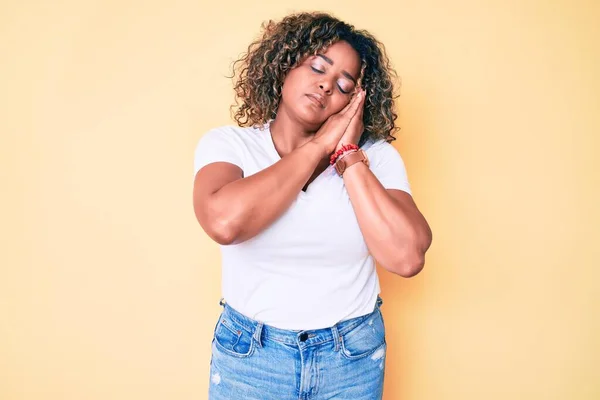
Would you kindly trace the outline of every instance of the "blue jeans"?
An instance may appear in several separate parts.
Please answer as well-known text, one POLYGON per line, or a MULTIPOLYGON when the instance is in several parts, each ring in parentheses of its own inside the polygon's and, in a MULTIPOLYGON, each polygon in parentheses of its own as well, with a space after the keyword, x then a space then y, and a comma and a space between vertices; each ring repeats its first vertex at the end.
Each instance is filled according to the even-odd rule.
POLYGON ((386 342, 384 322, 380 307, 383 301, 380 296, 372 313, 340 322, 329 328, 302 331, 280 329, 249 318, 234 309, 221 299, 222 311, 215 326, 210 367, 209 400, 319 400, 334 399, 371 400, 382 399, 385 365, 386 342))

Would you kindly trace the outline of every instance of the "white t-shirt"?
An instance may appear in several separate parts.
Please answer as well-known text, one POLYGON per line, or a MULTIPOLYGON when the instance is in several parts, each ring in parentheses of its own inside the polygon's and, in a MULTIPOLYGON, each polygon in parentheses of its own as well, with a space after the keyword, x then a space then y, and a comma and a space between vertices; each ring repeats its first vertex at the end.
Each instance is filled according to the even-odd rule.
MULTIPOLYGON (((341 321, 373 312, 380 288, 374 260, 368 251, 342 177, 338 176, 333 165, 329 167, 311 183, 306 192, 300 191, 293 203, 276 221, 256 236, 239 244, 221 246, 222 260, 222 296, 229 305, 250 318, 281 329, 306 330, 330 327, 341 321)), ((265 124, 264 129, 225 126, 210 130, 200 138, 194 153, 194 175, 205 165, 220 161, 235 164, 243 170, 244 178, 256 173, 281 160, 270 134, 269 125, 265 124)), ((404 164, 399 154, 393 146, 383 140, 368 142, 362 147, 368 155, 371 170, 386 189, 398 189, 411 193, 404 164)))

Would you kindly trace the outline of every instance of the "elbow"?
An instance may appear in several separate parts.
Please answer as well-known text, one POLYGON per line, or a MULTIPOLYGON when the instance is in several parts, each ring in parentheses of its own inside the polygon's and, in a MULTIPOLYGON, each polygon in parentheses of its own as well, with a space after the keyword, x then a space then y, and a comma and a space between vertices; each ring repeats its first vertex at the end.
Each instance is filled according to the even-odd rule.
POLYGON ((425 262, 425 258, 424 253, 416 252, 411 252, 410 254, 406 253, 392 261, 391 261, 385 265, 381 265, 386 269, 391 272, 405 278, 409 278, 414 276, 421 272, 424 267, 425 262))
POLYGON ((238 225, 230 218, 214 216, 210 221, 206 230, 205 230, 209 237, 219 244, 222 245, 238 244, 241 231, 238 225))
POLYGON ((226 226, 221 226, 217 227, 212 227, 206 231, 207 235, 213 240, 217 243, 221 245, 230 245, 235 243, 237 236, 233 230, 226 226))
POLYGON ((229 245, 235 243, 239 232, 236 228, 232 218, 228 215, 224 215, 220 210, 209 207, 205 207, 195 206, 194 208, 197 219, 205 233, 215 242, 221 245, 229 245))
POLYGON ((402 258, 401 256, 393 266, 392 271, 398 275, 407 278, 413 277, 414 276, 421 272, 425 264, 425 254, 431 245, 432 239, 431 231, 427 225, 427 230, 420 242, 414 242, 416 243, 421 243, 410 251, 406 252, 402 258))
POLYGON ((414 276, 421 272, 424 267, 425 262, 424 261, 424 256, 413 261, 404 261, 395 265, 393 269, 394 273, 405 278, 409 278, 414 276))
POLYGON ((425 240, 421 241, 414 240, 410 246, 402 245, 395 251, 395 255, 390 258, 386 268, 389 271, 405 278, 409 278, 415 276, 423 270, 425 263, 425 254, 431 243, 431 235, 430 232, 425 240))

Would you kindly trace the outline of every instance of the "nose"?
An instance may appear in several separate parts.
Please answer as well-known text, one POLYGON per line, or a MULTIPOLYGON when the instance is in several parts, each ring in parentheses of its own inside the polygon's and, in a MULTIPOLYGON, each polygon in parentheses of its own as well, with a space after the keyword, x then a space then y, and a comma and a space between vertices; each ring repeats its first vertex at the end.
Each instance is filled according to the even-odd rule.
POLYGON ((332 84, 327 80, 323 80, 319 85, 320 89, 324 91, 327 94, 331 94, 332 90, 332 84))

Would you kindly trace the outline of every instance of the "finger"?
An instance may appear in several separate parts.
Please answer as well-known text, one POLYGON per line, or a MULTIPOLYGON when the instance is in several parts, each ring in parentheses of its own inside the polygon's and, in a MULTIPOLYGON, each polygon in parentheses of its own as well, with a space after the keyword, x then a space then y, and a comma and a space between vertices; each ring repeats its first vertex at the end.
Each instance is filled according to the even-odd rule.
POLYGON ((355 100, 350 106, 344 115, 349 119, 347 120, 351 120, 352 118, 356 113, 360 106, 363 102, 365 96, 363 90, 356 95, 355 100))
POLYGON ((355 125, 362 123, 362 113, 360 110, 362 109, 361 105, 364 102, 360 98, 364 96, 364 93, 359 95, 359 99, 353 107, 349 109, 347 113, 343 117, 343 121, 342 123, 344 127, 344 131, 347 131, 349 129, 354 129, 355 125))
POLYGON ((344 108, 337 113, 339 115, 344 115, 356 100, 356 96, 354 96, 344 108))
POLYGON ((358 94, 351 98, 349 102, 339 113, 340 115, 344 115, 350 109, 360 96, 359 97, 358 94))
POLYGON ((361 119, 362 119, 364 112, 364 108, 366 101, 366 91, 363 90, 365 89, 360 89, 362 90, 362 94, 359 107, 357 113, 361 119))
POLYGON ((350 120, 349 126, 351 126, 363 122, 364 108, 365 100, 365 96, 363 92, 362 98, 359 105, 357 110, 350 120))
POLYGON ((366 92, 363 90, 359 101, 358 108, 352 117, 349 123, 349 126, 363 121, 364 109, 364 105, 366 101, 366 92))

